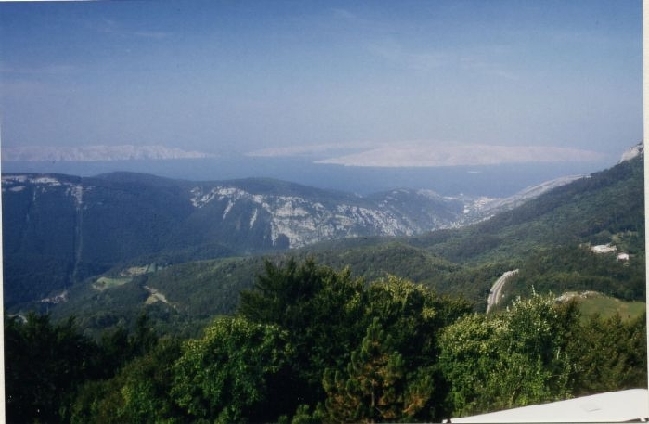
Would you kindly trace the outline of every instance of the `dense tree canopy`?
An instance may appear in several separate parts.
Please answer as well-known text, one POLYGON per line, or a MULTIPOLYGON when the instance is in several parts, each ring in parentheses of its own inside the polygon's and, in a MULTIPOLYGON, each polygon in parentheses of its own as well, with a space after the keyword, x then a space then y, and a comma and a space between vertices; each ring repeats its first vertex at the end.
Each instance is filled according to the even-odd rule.
POLYGON ((24 324, 15 318, 6 319, 7 391, 8 418, 15 422, 71 422, 80 423, 121 422, 333 422, 430 421, 522 405, 545 402, 602 391, 646 386, 646 334, 644 317, 623 321, 619 317, 582 319, 575 303, 559 303, 551 296, 533 294, 515 301, 509 308, 490 315, 472 313, 472 306, 464 300, 443 297, 423 286, 392 276, 369 283, 352 277, 348 270, 337 271, 308 260, 300 263, 290 260, 282 264, 267 263, 265 273, 260 275, 254 288, 242 293, 237 315, 215 317, 200 338, 182 341, 154 334, 149 317, 140 317, 133 331, 116 330, 97 342, 82 336, 73 321, 53 326, 46 316, 31 315, 24 324))
MULTIPOLYGON (((268 263, 266 275, 259 278, 256 288, 242 293, 240 312, 249 319, 276 324, 288 330, 290 339, 295 347, 299 365, 296 369, 299 390, 295 394, 301 403, 312 405, 323 400, 325 395, 322 383, 324 370, 344 370, 352 360, 353 353, 363 342, 363 337, 372 325, 379 325, 388 336, 385 348, 402 355, 408 359, 408 365, 412 370, 433 365, 437 354, 437 335, 440 329, 471 310, 471 305, 464 301, 439 297, 429 289, 395 277, 389 277, 384 280, 367 285, 361 280, 351 278, 349 271, 336 272, 330 268, 318 265, 310 259, 300 264, 290 259, 283 267, 268 263)), ((431 372, 430 379, 441 378, 436 372, 431 372)))
POLYGON ((575 364, 566 352, 578 322, 578 311, 574 303, 556 306, 552 297, 535 295, 531 299, 515 301, 510 309, 496 316, 474 315, 463 317, 444 331, 441 338, 442 350, 440 361, 445 374, 451 383, 450 400, 456 412, 464 415, 493 410, 497 410, 554 400, 564 399, 570 395, 576 376, 575 364))
POLYGON ((199 340, 188 340, 183 346, 183 352, 174 365, 174 380, 171 394, 178 404, 185 409, 187 415, 193 418, 204 418, 225 423, 245 420, 260 421, 277 416, 277 411, 282 412, 281 399, 290 385, 290 375, 286 370, 292 358, 292 346, 288 343, 286 331, 268 324, 255 324, 244 318, 234 317, 217 318, 213 324, 206 329, 204 337, 199 340))

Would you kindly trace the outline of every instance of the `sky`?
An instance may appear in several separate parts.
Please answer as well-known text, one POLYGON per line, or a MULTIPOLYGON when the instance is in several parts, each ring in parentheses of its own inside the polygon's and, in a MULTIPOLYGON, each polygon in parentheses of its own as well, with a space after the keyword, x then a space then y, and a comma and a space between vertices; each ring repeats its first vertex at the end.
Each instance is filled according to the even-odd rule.
POLYGON ((362 1, 160 1, 0 3, 0 109, 3 147, 158 146, 187 149, 213 155, 240 154, 256 156, 305 156, 329 163, 361 165, 367 156, 377 164, 404 165, 434 155, 438 164, 475 147, 486 156, 500 155, 508 147, 526 157, 588 160, 619 157, 623 151, 642 140, 642 1, 636 0, 362 1))

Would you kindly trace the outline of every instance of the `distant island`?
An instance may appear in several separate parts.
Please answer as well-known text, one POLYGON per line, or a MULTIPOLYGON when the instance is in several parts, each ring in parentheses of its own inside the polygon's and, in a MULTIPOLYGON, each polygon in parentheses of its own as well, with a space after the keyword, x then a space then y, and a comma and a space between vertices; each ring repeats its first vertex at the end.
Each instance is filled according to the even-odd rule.
POLYGON ((178 148, 172 148, 161 146, 143 146, 121 145, 119 146, 96 146, 74 147, 12 147, 2 148, 2 161, 9 161, 45 162, 50 161, 114 161, 137 160, 167 160, 212 158, 216 156, 198 151, 189 151, 178 148))

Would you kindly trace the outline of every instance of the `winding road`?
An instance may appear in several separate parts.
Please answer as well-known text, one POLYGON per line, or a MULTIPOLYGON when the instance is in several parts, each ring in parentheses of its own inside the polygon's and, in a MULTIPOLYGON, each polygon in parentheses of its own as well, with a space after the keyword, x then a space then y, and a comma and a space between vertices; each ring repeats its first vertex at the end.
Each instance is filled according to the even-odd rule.
POLYGON ((502 290, 504 285, 507 280, 517 274, 519 270, 515 268, 515 270, 504 272, 493 285, 490 290, 487 301, 487 313, 489 313, 490 309, 498 303, 501 297, 502 290))

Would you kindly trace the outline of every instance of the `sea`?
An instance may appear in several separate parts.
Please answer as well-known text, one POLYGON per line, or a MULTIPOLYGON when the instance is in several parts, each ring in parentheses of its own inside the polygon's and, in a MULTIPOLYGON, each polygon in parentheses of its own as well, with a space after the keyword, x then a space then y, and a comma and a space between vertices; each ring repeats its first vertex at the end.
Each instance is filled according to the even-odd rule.
POLYGON ((605 170, 616 164, 603 162, 560 162, 524 163, 472 166, 421 167, 358 167, 318 163, 302 158, 277 158, 237 156, 202 159, 164 160, 156 161, 96 161, 75 162, 65 161, 43 162, 16 162, 2 161, 1 166, 2 173, 56 173, 76 175, 86 177, 113 172, 128 172, 147 173, 169 178, 193 181, 220 181, 256 177, 279 179, 304 185, 365 195, 397 188, 430 189, 443 196, 483 196, 495 198, 508 197, 528 187, 535 186, 556 178, 572 175, 584 175, 605 170))

